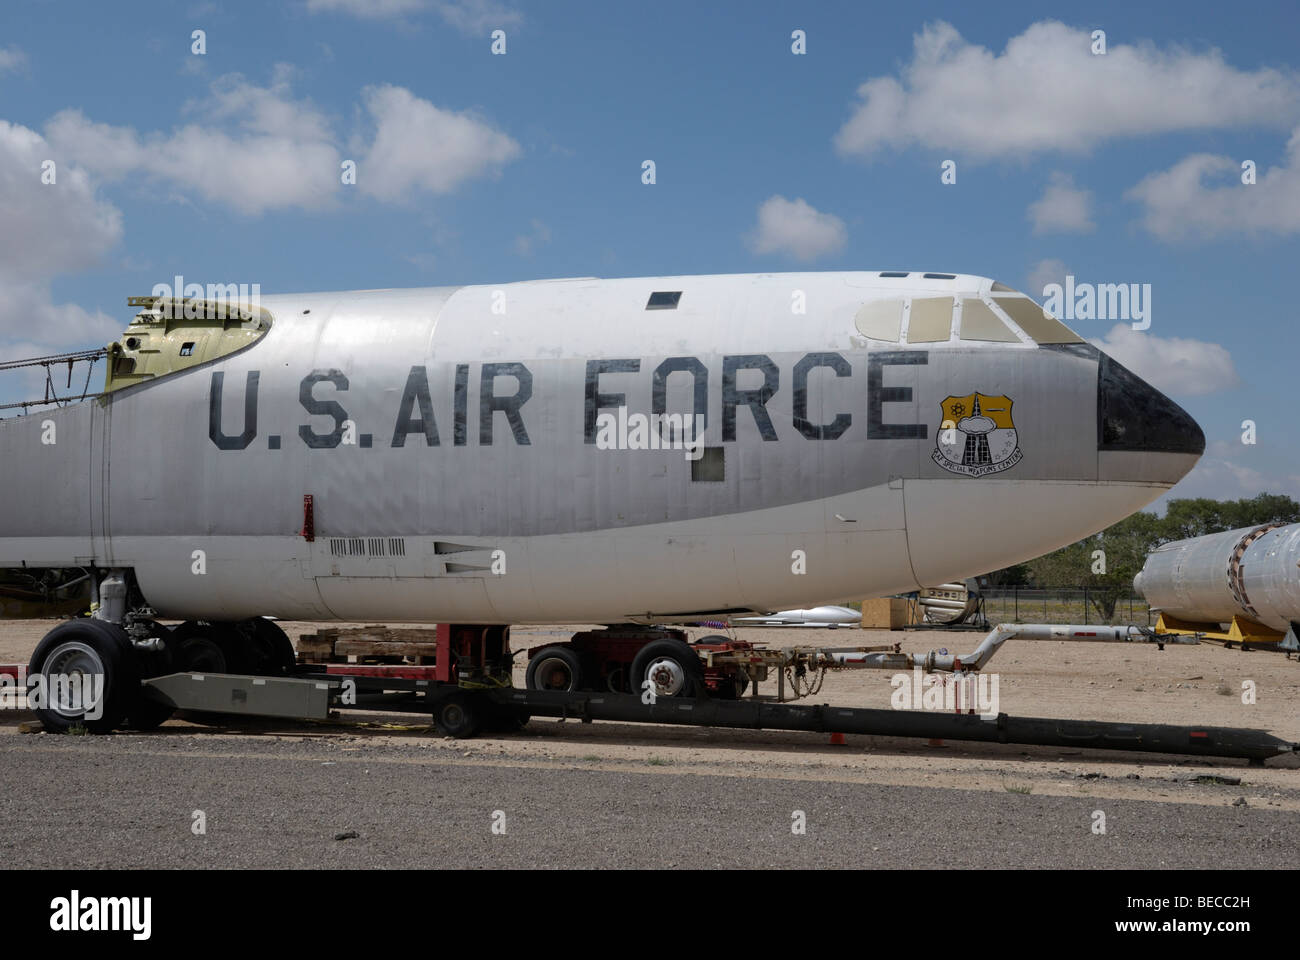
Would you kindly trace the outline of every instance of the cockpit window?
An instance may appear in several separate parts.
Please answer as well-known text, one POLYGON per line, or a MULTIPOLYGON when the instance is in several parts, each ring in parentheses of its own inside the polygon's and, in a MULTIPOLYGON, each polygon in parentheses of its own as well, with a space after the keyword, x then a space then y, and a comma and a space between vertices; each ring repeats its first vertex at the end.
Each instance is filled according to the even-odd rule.
POLYGON ((982 299, 962 299, 960 338, 965 341, 1020 342, 1018 337, 1006 324, 982 299))
POLYGON ((1032 339, 1039 344, 1082 343, 1082 339, 1067 327, 1049 314, 1035 302, 1022 294, 997 296, 993 298, 994 304, 1009 315, 1012 320, 1032 339))
POLYGON ((1019 293, 1015 289, 1000 282, 994 281, 991 287, 991 292, 1000 292, 1019 293))
POLYGON ((912 298, 907 338, 907 343, 945 342, 950 339, 954 301, 952 297, 937 297, 933 298, 912 298))
POLYGON ((874 300, 862 305, 855 315, 855 325, 862 335, 871 339, 897 343, 900 337, 903 306, 903 299, 874 300))

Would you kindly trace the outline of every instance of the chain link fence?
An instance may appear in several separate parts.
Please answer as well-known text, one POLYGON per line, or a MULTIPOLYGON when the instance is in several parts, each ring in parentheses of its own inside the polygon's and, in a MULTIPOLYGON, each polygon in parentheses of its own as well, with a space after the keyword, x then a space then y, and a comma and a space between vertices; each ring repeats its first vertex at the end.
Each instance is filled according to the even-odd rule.
POLYGON ((1156 621, 1145 600, 1131 590, 1122 593, 1116 601, 1113 614, 1108 620, 1102 616, 1095 601, 1100 596, 1099 591, 1086 588, 1070 589, 1043 589, 1008 587, 984 589, 985 613, 990 623, 1016 622, 1023 623, 1096 624, 1117 624, 1152 625, 1156 621))

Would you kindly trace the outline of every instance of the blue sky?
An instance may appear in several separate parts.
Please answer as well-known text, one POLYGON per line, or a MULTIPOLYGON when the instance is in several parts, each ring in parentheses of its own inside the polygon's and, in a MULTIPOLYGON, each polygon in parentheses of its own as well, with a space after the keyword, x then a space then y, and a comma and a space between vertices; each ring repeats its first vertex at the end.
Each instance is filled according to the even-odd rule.
POLYGON ((1046 280, 1151 284, 1152 327, 1137 335, 1106 319, 1070 323, 1179 400, 1207 430, 1208 455, 1177 493, 1237 498, 1266 490, 1300 496, 1300 451, 1287 402, 1300 335, 1287 283, 1300 251, 1300 14, 1293 3, 1253 4, 1248 12, 1203 2, 1134 9, 1130 4, 1001 4, 869 5, 854 3, 511 3, 504 0, 289 0, 283 3, 51 2, 8 0, 0 10, 0 219, 0 358, 106 342, 130 317, 124 300, 178 274, 203 282, 260 282, 262 293, 489 282, 572 275, 620 276, 811 269, 923 269, 987 274, 1040 297, 1046 280), (40 160, 57 162, 58 184, 39 184, 40 160), (357 185, 339 183, 339 162, 357 161, 357 185), (1094 29, 1106 31, 1104 58, 1087 49, 1094 29), (1239 163, 1255 161, 1257 183, 1241 185, 1239 163), (506 55, 491 54, 491 31, 506 31, 506 55), (807 54, 792 54, 792 30, 806 30, 807 54), (1240 443, 1244 419, 1257 423, 1257 444, 1240 443), (206 55, 191 53, 193 29, 206 31, 206 55), (956 184, 939 182, 944 160, 956 162, 956 184), (640 182, 645 159, 656 162, 656 184, 640 182))

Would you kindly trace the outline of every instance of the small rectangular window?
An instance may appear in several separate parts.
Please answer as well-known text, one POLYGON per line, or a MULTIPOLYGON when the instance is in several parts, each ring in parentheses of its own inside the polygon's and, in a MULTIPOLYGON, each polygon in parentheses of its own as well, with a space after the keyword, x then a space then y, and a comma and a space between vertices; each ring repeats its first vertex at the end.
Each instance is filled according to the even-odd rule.
POLYGON ((910 275, 906 272, 882 272, 878 275, 882 278, 904 278, 910 275))
POLYGON ((647 310, 660 309, 676 309, 681 296, 681 291, 673 291, 671 292, 652 292, 649 298, 646 308, 647 310))
POLYGON ((692 481, 717 482, 725 481, 725 448, 718 446, 707 446, 702 449, 700 458, 691 462, 692 481))
POLYGON ((184 342, 179 353, 180 356, 192 356, 196 342, 184 342))
POLYGON ((943 279, 948 280, 955 279, 957 275, 938 273, 926 273, 922 275, 924 279, 943 279))

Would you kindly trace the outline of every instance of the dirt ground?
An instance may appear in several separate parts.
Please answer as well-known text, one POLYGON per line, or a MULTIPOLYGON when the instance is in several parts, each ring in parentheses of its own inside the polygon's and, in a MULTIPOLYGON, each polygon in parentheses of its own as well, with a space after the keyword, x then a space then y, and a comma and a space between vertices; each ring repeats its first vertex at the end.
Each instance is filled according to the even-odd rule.
MULTIPOLYGON (((1285 756, 1253 769, 1243 761, 1169 757, 1108 751, 851 736, 838 746, 820 734, 534 719, 522 733, 461 741, 438 737, 421 716, 377 716, 345 711, 340 720, 322 723, 239 719, 215 728, 174 718, 153 736, 207 731, 214 744, 251 737, 332 741, 363 754, 368 743, 429 748, 454 754, 459 762, 499 767, 526 766, 842 782, 1222 805, 1244 802, 1253 808, 1300 811, 1300 758, 1285 756), (1240 783, 1192 782, 1201 773, 1240 783)), ((1300 741, 1300 662, 1275 652, 1230 650, 1216 645, 1169 645, 1010 640, 984 671, 998 676, 999 711, 1017 716, 1245 727, 1265 730, 1288 741, 1300 741), (1255 703, 1243 703, 1243 682, 1254 685, 1255 703)), ((746 628, 735 635, 771 647, 899 644, 908 653, 944 648, 956 654, 972 651, 984 634, 969 631, 746 628)), ((890 707, 892 670, 843 670, 830 672, 820 693, 806 702, 861 707, 890 707)), ((38 641, 55 621, 0 621, 0 664, 26 662, 38 641)), ((565 640, 582 625, 513 627, 512 647, 517 650, 565 640)), ((32 717, 24 711, 0 711, 0 737, 18 734, 20 721, 32 717)), ((282 623, 292 639, 318 628, 312 623, 282 623)), ((523 657, 517 657, 516 684, 523 686, 523 657)), ((718 631, 693 628, 692 637, 718 631)))

